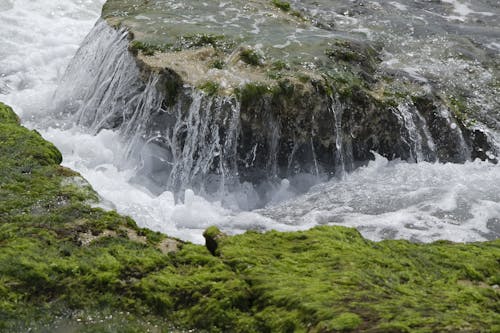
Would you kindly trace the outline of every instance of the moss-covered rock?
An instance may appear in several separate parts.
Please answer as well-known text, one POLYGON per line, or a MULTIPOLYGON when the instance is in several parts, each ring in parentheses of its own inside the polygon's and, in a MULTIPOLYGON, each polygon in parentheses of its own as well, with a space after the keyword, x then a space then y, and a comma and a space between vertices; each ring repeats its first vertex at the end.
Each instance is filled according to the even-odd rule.
POLYGON ((4 105, 0 106, 0 332, 32 331, 113 332, 165 332, 195 329, 204 332, 492 332, 500 330, 500 241, 470 244, 439 242, 431 244, 414 244, 407 241, 370 242, 353 229, 341 227, 318 227, 308 231, 288 233, 270 232, 264 234, 252 232, 236 236, 224 236, 215 226, 206 230, 207 247, 169 240, 177 245, 166 250, 166 236, 138 227, 130 218, 89 206, 98 197, 77 173, 59 166, 60 155, 55 147, 33 132, 20 126, 14 113, 4 105))
POLYGON ((318 227, 306 232, 286 233, 269 232, 265 234, 249 233, 239 236, 224 238, 219 242, 220 257, 236 271, 241 273, 254 288, 254 308, 261 309, 276 307, 275 317, 267 321, 271 325, 285 313, 300 323, 296 331, 332 332, 337 331, 404 332, 487 331, 500 319, 497 314, 500 294, 498 286, 500 245, 498 241, 488 243, 467 245, 442 242, 427 245, 415 244, 405 241, 385 241, 376 243, 363 239, 356 230, 340 227, 318 227))
MULTIPOLYGON (((27 330, 33 324, 40 329, 45 325, 56 325, 59 318, 62 325, 77 325, 88 311, 98 314, 101 309, 109 309, 111 315, 123 311, 142 308, 131 297, 133 283, 138 277, 168 265, 171 261, 158 247, 166 237, 148 230, 141 229, 129 218, 120 216, 116 213, 90 207, 89 204, 97 202, 97 196, 88 184, 76 173, 59 165, 62 159, 59 150, 36 133, 18 125, 17 117, 11 109, 0 103, 0 320, 0 331, 10 332, 27 330), (131 234, 142 236, 141 240, 131 234)), ((142 320, 137 320, 138 328, 147 324, 142 320)))
MULTIPOLYGON (((277 178, 290 178, 303 173, 331 176, 364 164, 372 158, 372 150, 390 159, 397 158, 413 161, 463 162, 473 158, 489 159, 494 150, 485 133, 473 127, 474 119, 464 119, 470 113, 465 104, 458 106, 456 97, 447 98, 400 73, 390 72, 381 65, 383 45, 349 33, 332 34, 332 26, 324 26, 314 18, 307 19, 293 14, 298 7, 304 9, 300 2, 263 0, 245 1, 239 0, 221 5, 216 1, 194 2, 182 1, 176 6, 166 5, 159 1, 139 1, 107 0, 101 16, 111 25, 127 28, 130 32, 130 48, 141 68, 143 79, 159 73, 162 81, 172 84, 158 84, 158 90, 164 95, 163 112, 147 110, 148 118, 134 117, 140 123, 124 126, 141 130, 138 134, 163 154, 164 159, 172 162, 172 151, 184 149, 185 133, 174 128, 185 123, 191 106, 200 107, 195 118, 213 113, 203 126, 217 129, 221 145, 234 144, 235 148, 229 148, 208 163, 207 172, 215 178, 223 174, 239 175, 237 181, 256 183, 277 178), (238 101, 238 126, 229 127, 225 121, 235 115, 234 99, 238 101), (159 132, 172 136, 167 141, 155 140, 159 132), (205 93, 201 101, 193 97, 198 89, 205 93), (189 14, 180 20, 178 12, 185 9, 189 14), (228 23, 228 17, 241 12, 228 23), (231 170, 221 171, 221 165, 231 170), (172 142, 181 146, 172 148, 172 142), (234 136, 230 131, 239 131, 234 136)), ((168 189, 176 191, 183 187, 202 188, 194 175, 196 167, 185 171, 187 184, 179 185, 165 165, 168 189)), ((208 135, 197 140, 200 146, 213 143, 215 139, 208 135)), ((204 160, 199 153, 192 153, 193 163, 204 160)), ((322 8, 326 3, 305 4, 307 8, 322 8)), ((121 127, 120 118, 112 126, 121 127)))

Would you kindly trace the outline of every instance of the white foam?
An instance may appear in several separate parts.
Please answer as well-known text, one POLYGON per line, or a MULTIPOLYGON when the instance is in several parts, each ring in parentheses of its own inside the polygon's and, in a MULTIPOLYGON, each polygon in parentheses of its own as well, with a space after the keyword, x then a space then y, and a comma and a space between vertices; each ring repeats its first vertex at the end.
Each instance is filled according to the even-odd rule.
POLYGON ((407 6, 395 1, 392 1, 388 3, 390 4, 396 8, 401 11, 407 11, 408 9, 408 7, 407 6))
POLYGON ((350 174, 342 180, 335 180, 316 186, 305 195, 259 212, 277 221, 291 225, 306 224, 310 225, 312 219, 317 224, 336 224, 357 227, 366 237, 376 240, 388 238, 403 238, 427 242, 439 239, 447 239, 455 241, 477 241, 497 237, 500 213, 500 194, 496 189, 500 181, 500 166, 478 161, 459 164, 422 163, 414 164, 398 161, 389 161, 377 155, 376 160, 350 174))
POLYGON ((476 11, 470 8, 470 4, 456 0, 442 0, 442 2, 448 3, 452 5, 453 7, 453 12, 457 14, 458 15, 450 15, 446 17, 450 20, 452 20, 465 21, 468 16, 472 14, 480 15, 485 16, 493 16, 496 14, 489 12, 482 12, 476 11))
MULTIPOLYGON (((229 233, 235 233, 250 229, 266 230, 271 229, 278 229, 284 231, 305 229, 311 225, 287 226, 255 213, 249 212, 238 212, 222 207, 220 202, 211 202, 195 194, 189 189, 185 191, 184 202, 175 202, 173 193, 166 191, 156 197, 142 186, 133 183, 135 169, 119 169, 116 165, 124 148, 121 144, 118 133, 107 130, 101 131, 97 136, 90 135, 77 128, 66 130, 50 128, 41 132, 44 137, 57 145, 63 154, 64 158, 63 165, 79 171, 100 195, 105 202, 113 202, 112 208, 123 214, 131 216, 137 221, 139 225, 196 243, 203 243, 202 231, 210 226, 216 225, 229 233)), ((276 202, 290 197, 289 180, 284 180, 272 200, 276 202)))
MULTIPOLYGON (((431 163, 410 164, 402 161, 389 161, 377 155, 375 161, 340 180, 335 180, 318 185, 305 195, 253 212, 237 212, 223 207, 217 202, 210 202, 196 195, 190 190, 186 190, 184 202, 175 202, 173 194, 166 191, 157 197, 138 185, 133 185, 130 181, 134 176, 134 169, 120 170, 112 163, 119 157, 120 146, 117 134, 105 130, 95 137, 72 128, 71 132, 51 129, 42 133, 61 148, 65 157, 65 165, 80 171, 105 200, 112 201, 119 212, 134 217, 140 225, 197 243, 203 243, 202 231, 209 226, 216 225, 228 233, 238 233, 248 229, 289 231, 307 229, 316 225, 333 224, 357 227, 365 237, 375 240, 390 238, 402 238, 425 242, 444 239, 462 242, 467 241, 478 241, 496 237, 489 223, 498 224, 500 215, 500 194, 496 191, 500 180, 500 166, 478 161, 466 163, 462 165, 431 163)), ((284 180, 275 195, 277 201, 288 197, 288 181, 284 180)))
POLYGON ((8 1, 2 0, 2 11, 0 11, 0 52, 0 90, 6 90, 8 94, 0 95, 1 100, 13 106, 22 117, 26 111, 32 114, 46 109, 58 81, 70 60, 78 48, 81 41, 94 24, 99 15, 104 0, 83 1, 79 0, 39 0, 35 1, 25 0, 8 1))
POLYGON ((451 4, 453 7, 453 11, 461 17, 464 17, 474 12, 469 6, 468 4, 460 2, 461 1, 455 0, 442 0, 442 2, 451 4))
POLYGON ((500 43, 494 42, 492 42, 486 45, 486 46, 492 49, 500 52, 500 43))

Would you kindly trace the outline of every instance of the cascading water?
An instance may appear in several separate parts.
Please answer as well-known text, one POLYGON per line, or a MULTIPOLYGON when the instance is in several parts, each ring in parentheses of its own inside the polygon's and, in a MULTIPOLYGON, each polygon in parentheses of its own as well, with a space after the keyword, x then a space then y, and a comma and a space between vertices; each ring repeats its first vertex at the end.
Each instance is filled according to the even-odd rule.
MULTIPOLYGON (((370 239, 403 238, 424 242, 439 239, 459 241, 474 241, 500 237, 500 199, 497 189, 500 184, 500 166, 477 161, 462 164, 413 163, 397 160, 390 162, 375 153, 375 160, 340 179, 335 179, 315 186, 306 194, 297 197, 286 178, 271 187, 266 208, 250 212, 241 211, 241 207, 252 209, 260 199, 254 185, 249 183, 235 184, 238 168, 234 165, 239 127, 240 106, 234 98, 213 98, 184 86, 180 103, 172 105, 163 103, 168 96, 160 95, 156 87, 164 82, 153 73, 145 74, 128 51, 127 33, 109 28, 102 20, 97 24, 61 80, 61 75, 75 48, 98 15, 99 1, 85 3, 48 1, 40 5, 40 11, 33 11, 29 1, 8 2, 0 17, 9 21, 9 25, 1 25, 0 29, 14 29, 16 34, 0 30, 1 44, 14 46, 1 50, 0 71, 0 99, 14 106, 29 126, 37 128, 48 139, 56 143, 63 153, 66 165, 82 173, 111 207, 135 218, 140 225, 191 241, 202 242, 201 230, 211 225, 217 225, 229 233, 251 229, 263 230, 274 229, 287 231, 308 228, 320 224, 338 224, 356 227, 370 239), (54 31, 72 30, 67 39, 53 37, 50 41, 41 37, 48 33, 40 30, 39 38, 25 39, 15 37, 39 30, 39 25, 54 31), (48 55, 42 58, 25 57, 25 62, 14 61, 21 53, 41 49, 48 55), (153 123, 158 115, 170 120, 166 128, 153 123), (26 17, 39 18, 37 27, 26 24, 26 17), (224 192, 221 188, 232 189, 208 201, 208 194, 224 192), (174 191, 182 191, 184 198, 180 201, 175 199, 174 191), (60 84, 54 99, 55 84, 59 80, 60 84), (220 118, 217 124, 209 119, 220 118)), ((395 112, 406 130, 404 134, 414 161, 434 160, 437 144, 424 118, 409 105, 399 105, 395 112)), ((332 102, 332 119, 336 128, 337 161, 344 167, 350 160, 348 131, 342 121, 343 107, 332 102)), ((268 170, 275 175, 277 142, 281 128, 279 123, 272 123, 268 170)), ((455 127, 458 142, 464 155, 470 154, 459 128, 455 127)), ((311 141, 313 178, 320 174, 314 147, 311 141)), ((251 163, 258 151, 257 145, 246 161, 251 163)), ((293 153, 288 164, 293 163, 293 153)))
POLYGON ((402 136, 407 138, 406 141, 410 148, 410 160, 415 162, 430 161, 435 161, 436 159, 435 143, 430 133, 425 120, 421 115, 417 109, 408 103, 398 105, 397 110, 397 114, 405 129, 405 133, 401 133, 402 136))
POLYGON ((335 131, 335 162, 336 166, 335 175, 341 179, 346 176, 346 172, 352 171, 353 165, 352 148, 348 144, 343 137, 342 117, 344 112, 344 108, 340 102, 338 102, 337 98, 332 98, 330 109, 333 116, 334 125, 335 131))
POLYGON ((64 123, 81 125, 96 134, 103 129, 114 129, 119 132, 125 146, 120 159, 114 162, 121 165, 135 161, 135 166, 139 165, 142 175, 146 174, 154 180, 155 186, 179 192, 194 187, 201 193, 223 192, 226 183, 230 181, 236 169, 233 162, 238 130, 239 104, 233 97, 210 97, 201 92, 188 87, 183 87, 183 97, 179 102, 172 105, 165 105, 164 101, 169 98, 161 93, 157 86, 161 84, 159 73, 142 73, 128 49, 127 31, 117 32, 101 19, 84 41, 82 46, 69 67, 55 96, 56 108, 53 113, 64 123), (212 172, 218 175, 218 180, 208 179, 212 172), (159 124, 161 118, 168 119, 159 124), (142 75, 149 77, 141 80, 142 75))
POLYGON ((236 171, 235 161, 236 137, 238 132, 239 104, 232 98, 219 97, 215 98, 209 98, 201 92, 190 91, 191 100, 187 113, 183 112, 182 104, 176 105, 165 111, 173 117, 172 126, 165 129, 158 139, 163 141, 168 153, 163 170, 170 170, 167 177, 166 187, 175 191, 184 190, 194 186, 200 193, 223 193, 226 185, 230 183, 236 171), (208 179, 212 176, 218 179, 208 179))

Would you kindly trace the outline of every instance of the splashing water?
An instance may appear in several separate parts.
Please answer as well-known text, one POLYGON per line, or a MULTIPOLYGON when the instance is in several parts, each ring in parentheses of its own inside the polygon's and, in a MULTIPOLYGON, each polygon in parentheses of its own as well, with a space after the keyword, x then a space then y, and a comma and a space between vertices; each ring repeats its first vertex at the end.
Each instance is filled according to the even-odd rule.
POLYGON ((5 102, 15 107, 17 112, 25 119, 38 116, 46 111, 51 103, 53 93, 68 64, 78 48, 82 40, 95 22, 104 1, 100 0, 87 1, 77 0, 37 0, 36 2, 28 0, 0 0, 0 42, 2 46, 0 50, 0 98, 5 102))
MULTIPOLYGON (((133 217, 142 226, 195 242, 203 242, 202 230, 211 225, 217 225, 227 232, 235 233, 250 229, 265 230, 274 229, 286 231, 304 229, 323 224, 337 224, 357 227, 366 237, 377 240, 388 238, 403 238, 424 242, 442 239, 457 241, 474 241, 500 238, 500 166, 478 161, 456 164, 390 162, 375 154, 375 161, 341 178, 317 185, 304 195, 297 196, 287 179, 269 189, 267 208, 251 211, 240 211, 237 203, 258 201, 255 186, 246 182, 228 195, 235 204, 220 201, 209 201, 188 188, 185 175, 203 174, 204 165, 189 160, 190 152, 181 150, 175 142, 175 131, 182 132, 189 123, 195 129, 190 140, 198 142, 207 122, 201 109, 211 109, 202 95, 194 95, 185 117, 164 132, 154 137, 169 147, 166 151, 175 156, 170 180, 185 192, 183 203, 176 199, 173 193, 156 188, 136 175, 149 158, 157 161, 150 164, 149 172, 155 172, 155 165, 163 166, 162 151, 156 151, 142 137, 141 119, 133 120, 151 109, 165 112, 153 88, 157 82, 152 76, 145 88, 137 86, 135 69, 128 66, 130 55, 126 52, 125 34, 110 33, 107 40, 116 52, 112 54, 100 54, 99 63, 113 64, 112 75, 100 79, 87 63, 73 63, 72 67, 89 70, 86 75, 78 74, 82 85, 79 93, 64 91, 65 83, 54 98, 54 93, 70 60, 98 17, 103 1, 59 0, 41 0, 34 3, 27 0, 1 1, 0 5, 0 20, 7 23, 0 25, 0 41, 4 47, 0 51, 0 100, 12 105, 28 126, 37 128, 63 152, 65 165, 81 172, 104 199, 103 205, 133 217), (78 112, 77 119, 86 129, 58 120, 67 118, 48 114, 53 109, 65 113, 78 112), (122 111, 120 117, 101 106, 110 105, 112 100, 122 111), (111 125, 121 124, 116 132, 109 129, 111 125), (61 103, 65 108, 54 107, 54 103, 61 103)), ((401 120, 407 129, 414 159, 421 160, 423 154, 432 155, 434 145, 422 118, 414 114, 410 116, 404 106, 399 106, 401 120)), ((222 150, 229 152, 234 148, 235 141, 224 140, 224 147, 213 138, 212 151, 205 156, 210 159, 222 150)), ((214 101, 233 109, 233 120, 238 116, 238 109, 231 100, 214 101)), ((220 161, 220 171, 229 175, 232 168, 228 161, 220 161)), ((341 110, 339 106, 333 110, 340 126, 341 110)), ((346 150, 346 142, 339 136, 336 144, 346 150)), ((400 11, 406 8, 406 2, 393 2, 400 11)), ((185 149, 202 149, 194 144, 185 149)), ((228 127, 236 125, 228 118, 228 127)), ((84 43, 97 42, 88 38, 84 43)), ((172 108, 173 114, 182 112, 172 108)))

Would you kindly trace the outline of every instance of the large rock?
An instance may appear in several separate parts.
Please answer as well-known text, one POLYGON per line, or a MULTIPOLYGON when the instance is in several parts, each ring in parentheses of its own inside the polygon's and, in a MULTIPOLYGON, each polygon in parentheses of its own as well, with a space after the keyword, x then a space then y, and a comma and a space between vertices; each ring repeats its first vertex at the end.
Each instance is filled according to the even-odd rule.
POLYGON ((81 50, 69 74, 68 82, 87 77, 88 59, 96 43, 103 55, 92 57, 94 72, 88 80, 95 80, 94 84, 81 83, 90 89, 77 107, 80 122, 99 130, 103 128, 119 128, 131 141, 128 154, 140 153, 144 171, 157 185, 177 190, 190 186, 210 193, 246 181, 256 183, 275 178, 289 178, 302 173, 331 176, 348 171, 370 159, 372 149, 386 157, 417 161, 463 162, 475 158, 495 160, 493 147, 484 132, 474 127, 454 98, 408 78, 407 74, 382 70, 380 66, 382 48, 352 34, 334 31, 331 24, 323 24, 310 14, 304 4, 299 12, 282 1, 184 2, 108 0, 101 15, 116 31, 115 36, 100 23, 81 50))
POLYGON ((52 332, 179 331, 196 329, 209 332, 399 332, 422 331, 450 332, 467 331, 499 331, 500 316, 498 310, 500 275, 500 241, 471 244, 455 244, 444 242, 416 244, 405 241, 372 242, 365 239, 354 229, 339 227, 320 227, 304 232, 285 233, 271 232, 263 234, 252 232, 237 236, 225 236, 214 226, 205 232, 208 250, 204 246, 178 242, 158 233, 138 228, 130 218, 89 206, 97 200, 96 195, 78 174, 59 165, 60 155, 55 147, 36 133, 20 126, 12 110, 0 103, 0 332, 52 332))

